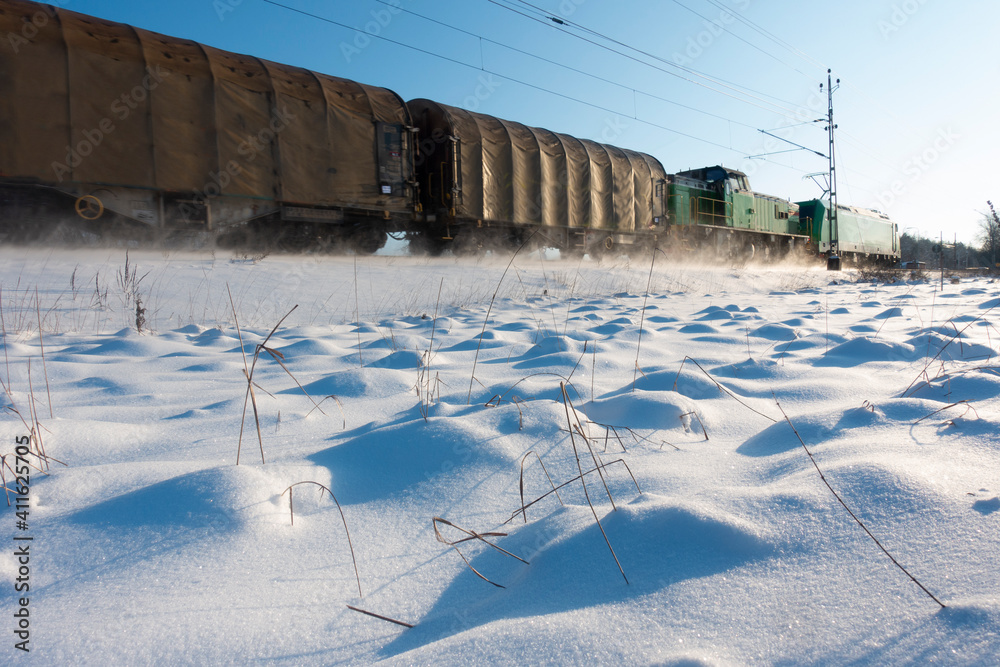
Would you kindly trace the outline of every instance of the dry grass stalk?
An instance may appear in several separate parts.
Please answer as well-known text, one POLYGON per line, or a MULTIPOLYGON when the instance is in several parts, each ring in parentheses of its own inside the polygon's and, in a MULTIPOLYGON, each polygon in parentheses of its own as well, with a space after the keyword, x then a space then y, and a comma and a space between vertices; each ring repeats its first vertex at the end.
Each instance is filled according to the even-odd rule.
POLYGON ((681 451, 681 449, 675 445, 665 440, 662 440, 659 449, 662 450, 663 446, 666 445, 671 447, 676 451, 681 451))
POLYGON ((828 481, 819 466, 815 458, 784 410, 773 391, 772 395, 779 410, 799 441, 824 484, 852 518, 891 561, 900 570, 943 609, 947 606, 936 597, 895 559, 839 495, 828 481))
POLYGON ((594 385, 595 384, 596 368, 597 341, 595 341, 592 360, 591 392, 591 403, 596 399, 594 385))
MULTIPOLYGON (((603 453, 607 453, 611 435, 613 434, 625 454, 627 450, 621 437, 618 431, 622 430, 627 432, 638 445, 645 441, 654 444, 650 437, 638 435, 631 427, 618 425, 613 425, 592 421, 588 421, 588 423, 605 429, 605 435, 604 439, 605 443, 603 453)), ((669 445, 679 451, 679 448, 661 439, 660 448, 665 444, 669 445)))
POLYGON ((146 326, 146 308, 143 307, 141 297, 137 295, 135 302, 135 319, 134 323, 138 334, 142 334, 146 326))
MULTIPOLYGON (((584 431, 582 423, 576 411, 563 386, 562 385, 564 406, 573 416, 573 420, 568 421, 572 440, 574 432, 579 435, 587 446, 593 462, 611 503, 613 510, 617 510, 614 500, 610 491, 603 473, 603 466, 592 445, 589 437, 584 431)), ((576 451, 575 440, 573 440, 574 451, 576 451)))
POLYGON ((700 417, 696 411, 691 411, 678 416, 678 418, 683 422, 683 418, 693 415, 697 420, 703 431, 705 441, 709 441, 709 437, 707 431, 700 417))
POLYGON ((46 472, 50 467, 45 451, 42 435, 42 428, 37 411, 37 405, 33 389, 31 369, 31 361, 29 357, 28 361, 27 370, 29 393, 29 413, 32 425, 31 432, 31 440, 34 444, 39 460, 46 472))
POLYGON ((359 592, 359 596, 363 598, 363 596, 355 553, 344 514, 341 505, 331 490, 324 485, 314 481, 303 481, 291 485, 281 494, 282 496, 287 492, 289 496, 289 502, 291 525, 294 525, 293 492, 294 487, 305 484, 314 485, 320 487, 320 500, 324 491, 328 493, 335 503, 342 519, 351 555, 359 592))
MULTIPOLYGON (((575 425, 570 417, 570 409, 571 403, 564 384, 560 385, 562 394, 572 446, 580 475, 579 476, 586 498, 596 522, 614 559, 616 564, 627 584, 628 580, 606 533, 597 514, 589 495, 584 474, 580 460, 579 453, 576 446, 575 438, 573 434, 575 425)), ((595 468, 601 467, 594 456, 595 468)), ((603 474, 598 468, 598 472, 603 480, 603 474)), ((592 448, 590 453, 594 454, 592 448)))
POLYGON ((3 389, 6 394, 11 395, 10 378, 9 358, 6 337, 6 322, 3 307, 3 289, 0 285, 0 332, 2 332, 2 342, 4 350, 6 373, 7 382, 3 382, 3 389))
POLYGON ((36 286, 35 293, 36 314, 38 325, 38 334, 43 368, 43 372, 45 379, 50 418, 54 418, 49 380, 47 373, 47 367, 45 358, 44 345, 42 330, 42 321, 40 313, 40 304, 37 287, 36 286))
POLYGON ((966 410, 958 418, 964 417, 970 410, 974 413, 977 419, 979 419, 978 411, 971 405, 967 399, 950 404, 932 412, 929 414, 915 421, 914 425, 919 423, 932 416, 949 409, 961 405, 965 405, 966 410))
MULTIPOLYGON (((528 306, 531 317, 536 322, 536 326, 535 341, 539 333, 543 331, 544 326, 540 318, 536 315, 532 300, 529 296, 519 272, 515 270, 515 275, 518 279, 525 301, 528 306)), ((542 265, 543 278, 545 274, 544 267, 544 261, 542 265)))
POLYGON ((376 618, 408 628, 416 627, 414 625, 372 612, 350 605, 346 605, 348 609, 350 609, 356 612, 376 618))
POLYGON ((612 506, 613 511, 617 511, 617 508, 603 472, 603 463, 597 455, 592 446, 588 437, 583 431, 582 427, 579 422, 572 424, 573 431, 575 431, 588 446, 588 449, 591 455, 600 479, 612 506))
POLYGON ((95 289, 94 293, 91 297, 91 302, 90 307, 100 310, 105 310, 108 306, 108 288, 107 283, 103 292, 100 289, 99 276, 99 272, 95 274, 95 289))
POLYGON ((568 378, 560 374, 552 372, 539 372, 530 374, 520 379, 514 384, 501 394, 494 395, 485 405, 487 407, 497 407, 503 403, 507 395, 515 389, 519 385, 529 379, 542 376, 551 376, 561 379, 560 387, 564 385, 572 388, 579 398, 583 398, 568 378))
POLYGON ((343 405, 340 399, 335 395, 328 395, 322 399, 319 403, 315 404, 315 406, 306 416, 307 419, 316 409, 322 411, 319 407, 327 400, 332 399, 337 405, 342 415, 342 428, 346 428, 346 414, 343 408, 343 405))
POLYGON ((128 249, 126 251, 125 263, 123 269, 119 269, 117 276, 118 285, 122 292, 122 298, 127 311, 134 304, 136 299, 139 295, 140 285, 149 272, 140 277, 137 272, 138 270, 136 265, 130 263, 128 249))
MULTIPOLYGON (((258 353, 261 351, 265 352, 276 361, 302 392, 313 404, 313 410, 319 410, 322 414, 326 414, 312 398, 301 384, 284 363, 284 355, 279 351, 275 349, 266 347, 265 342, 258 345, 258 353)), ((273 335, 274 331, 272 331, 268 338, 273 335)), ((292 310, 285 317, 291 314, 292 310)), ((291 309, 295 310, 296 306, 291 309)))
POLYGON ((419 409, 425 421, 429 419, 430 406, 434 401, 435 390, 440 398, 440 379, 439 374, 435 374, 434 381, 431 380, 431 364, 434 351, 434 342, 441 295, 443 288, 443 278, 441 278, 435 308, 431 334, 428 348, 421 358, 416 387, 419 403, 419 409))
MULTIPOLYGON (((533 398, 524 399, 516 395, 511 397, 510 402, 518 411, 519 417, 519 430, 523 430, 524 421, 523 410, 520 406, 533 398)), ((503 397, 499 395, 495 395, 483 405, 486 407, 499 407, 503 402, 503 397)))
POLYGON ((604 453, 607 453, 610 436, 613 433, 621 448, 623 453, 627 453, 627 450, 618 432, 616 427, 609 425, 601 425, 594 422, 590 422, 603 427, 605 428, 604 449, 604 453))
POLYGON ((257 344, 251 362, 247 361, 241 330, 230 291, 229 296, 240 343, 240 347, 244 363, 244 375, 247 380, 247 390, 245 397, 239 439, 236 465, 239 465, 242 441, 248 401, 252 404, 262 463, 266 463, 264 455, 258 408, 256 398, 255 387, 274 397, 253 380, 256 366, 262 352, 268 354, 285 372, 313 405, 313 410, 318 410, 325 415, 321 407, 309 394, 284 363, 284 355, 279 351, 267 346, 268 342, 282 324, 298 307, 297 304, 281 318, 261 343, 257 344))
POLYGON ((45 429, 40 423, 26 420, 19 410, 14 405, 6 406, 8 411, 18 416, 29 435, 29 450, 28 455, 33 457, 39 461, 37 465, 28 461, 28 465, 37 471, 47 475, 52 463, 56 463, 68 468, 68 464, 45 453, 43 446, 39 446, 41 429, 45 429))
POLYGON ((5 409, 19 418, 24 428, 29 434, 29 455, 34 457, 39 461, 37 466, 29 462, 27 463, 36 470, 46 475, 53 462, 66 466, 67 464, 53 457, 48 456, 45 450, 42 433, 44 429, 39 420, 37 410, 37 403, 33 391, 31 371, 31 361, 29 357, 28 364, 29 402, 27 419, 17 407, 9 385, 5 385, 5 391, 10 403, 5 409))
POLYGON ((960 376, 977 371, 983 371, 991 374, 1000 376, 1000 368, 992 366, 978 366, 948 373, 943 371, 932 379, 925 373, 921 374, 925 381, 918 385, 910 392, 910 396, 914 395, 921 389, 931 384, 935 380, 939 380, 944 379, 948 381, 954 376, 960 376))
POLYGON ((581 254, 578 259, 572 282, 570 285, 569 295, 566 299, 566 313, 563 326, 563 335, 566 335, 568 330, 573 298, 577 282, 580 278, 580 272, 584 258, 582 254, 581 254))
POLYGON ((501 277, 491 298, 487 313, 483 324, 482 329, 477 341, 477 347, 470 381, 470 385, 467 398, 467 404, 471 404, 471 394, 476 380, 475 375, 483 337, 497 296, 504 279, 518 253, 523 249, 542 227, 537 227, 521 244, 513 253, 501 277))
POLYGON ((6 499, 7 505, 9 508, 11 506, 10 495, 13 492, 16 496, 16 491, 9 489, 8 490, 5 470, 10 470, 12 477, 12 479, 16 481, 17 475, 15 471, 7 461, 7 456, 14 456, 11 454, 0 456, 0 482, 2 484, 6 499))
MULTIPOLYGON (((957 336, 960 348, 960 353, 963 358, 965 358, 964 348, 964 344, 960 336, 960 333, 956 323, 950 319, 945 325, 950 325, 954 328, 956 336, 957 336)), ((930 343, 930 339, 928 336, 928 344, 930 343)))
POLYGON ((921 372, 910 384, 901 395, 904 399, 921 377, 927 377, 927 371, 932 364, 940 358, 944 351, 970 327, 977 322, 982 319, 998 306, 994 305, 986 310, 968 323, 945 343, 933 358, 928 361, 921 372))
POLYGON ((234 317, 235 325, 237 329, 241 352, 244 363, 244 375, 248 383, 241 420, 241 425, 238 443, 238 449, 236 461, 236 465, 239 465, 241 452, 242 438, 246 419, 247 397, 251 399, 257 431, 261 457, 263 464, 265 461, 256 398, 253 388, 252 374, 246 357, 245 348, 239 323, 231 293, 228 283, 227 284, 227 289, 234 317))
POLYGON ((647 302, 651 286, 651 282, 656 254, 659 248, 654 245, 652 251, 651 261, 647 284, 642 307, 638 337, 635 364, 632 387, 632 391, 634 391, 638 375, 641 371, 639 364, 639 359, 645 314, 647 306, 647 302))
POLYGON ((550 484, 553 493, 555 493, 560 505, 565 506, 552 480, 539 455, 532 450, 526 453, 522 458, 520 464, 520 471, 519 488, 521 504, 521 513, 526 524, 526 506, 524 500, 524 481, 525 461, 529 455, 534 454, 546 477, 550 484))
POLYGON ((723 392, 751 411, 775 423, 778 421, 778 420, 755 409, 743 401, 727 388, 716 380, 695 360, 690 357, 685 356, 678 371, 673 385, 672 390, 676 391, 679 379, 685 363, 689 361, 699 368, 716 386, 719 390, 723 392))
POLYGON ((425 422, 429 420, 430 406, 434 403, 440 400, 440 385, 444 384, 440 377, 440 373, 435 373, 432 380, 429 372, 424 365, 429 355, 429 350, 422 355, 418 372, 418 377, 414 387, 418 400, 418 409, 425 422))
POLYGON ((524 419, 523 412, 521 408, 521 404, 526 402, 524 400, 514 395, 511 402, 517 409, 519 414, 519 431, 523 430, 524 424, 524 419))
POLYGON ((440 542, 451 546, 460 556, 472 572, 485 581, 496 587, 505 588, 504 586, 489 579, 473 567, 467 558, 462 554, 457 545, 469 541, 476 540, 502 553, 527 565, 529 562, 488 541, 485 537, 505 537, 507 533, 494 532, 478 533, 468 530, 440 517, 433 517, 432 523, 436 539, 440 542), (468 536, 457 540, 447 540, 440 531, 439 524, 446 525, 468 536))
MULTIPOLYGON (((504 525, 508 524, 526 509, 533 506, 553 493, 581 479, 581 475, 577 475, 566 481, 558 485, 552 490, 545 493, 514 511, 508 519, 504 523, 504 525)), ((622 459, 617 459, 606 463, 602 462, 601 467, 606 469, 615 464, 622 464, 626 469, 635 484, 637 490, 641 495, 641 490, 627 463, 622 459)), ((597 472, 597 469, 589 469, 583 473, 586 475, 597 472)))
POLYGON ((566 380, 568 382, 570 381, 577 368, 578 368, 585 355, 586 355, 589 341, 585 341, 584 349, 581 354, 566 380))
MULTIPOLYGON (((605 444, 603 453, 607 453, 611 435, 612 433, 622 449, 624 454, 628 452, 618 431, 622 430, 627 432, 638 445, 645 441, 655 445, 650 437, 638 435, 631 427, 618 425, 613 425, 592 421, 588 421, 588 423, 605 429, 605 444)), ((662 439, 658 448, 662 449, 663 445, 668 445, 680 452, 679 448, 662 439)))

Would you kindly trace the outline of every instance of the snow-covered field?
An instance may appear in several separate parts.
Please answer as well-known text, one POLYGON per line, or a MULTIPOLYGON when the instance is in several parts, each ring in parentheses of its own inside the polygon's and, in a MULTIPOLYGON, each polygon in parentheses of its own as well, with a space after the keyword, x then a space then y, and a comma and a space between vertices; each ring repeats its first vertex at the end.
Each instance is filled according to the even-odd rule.
POLYGON ((4 339, 0 373, 6 388, 0 450, 15 467, 16 440, 36 425, 51 461, 47 476, 31 470, 28 510, 3 512, 1 562, 3 660, 44 664, 374 663, 415 664, 1000 664, 1000 284, 985 279, 876 285, 815 269, 686 267, 662 256, 601 263, 522 256, 487 260, 269 256, 256 263, 222 254, 131 252, 127 262, 124 250, 52 251, 0 250, 4 339), (244 416, 245 368, 264 341, 253 371, 262 451, 251 406, 244 416), (915 581, 902 572, 848 513, 845 504, 915 581), (29 654, 16 650, 18 624, 27 625, 29 654), (350 609, 348 605, 415 626, 411 629, 350 609), (140 298, 145 331, 137 334, 135 294, 140 298))

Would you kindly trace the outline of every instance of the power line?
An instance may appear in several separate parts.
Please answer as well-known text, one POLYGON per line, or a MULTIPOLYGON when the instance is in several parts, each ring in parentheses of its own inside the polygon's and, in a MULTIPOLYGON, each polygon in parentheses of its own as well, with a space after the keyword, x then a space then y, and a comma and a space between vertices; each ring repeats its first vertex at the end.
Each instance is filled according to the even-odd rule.
MULTIPOLYGON (((331 19, 271 0, 262 0, 266 3, 325 22, 345 28, 354 32, 360 32, 357 28, 331 19)), ((380 35, 369 34, 370 37, 379 39, 429 55, 461 65, 475 69, 481 69, 455 59, 417 47, 393 40, 380 35)))
MULTIPOLYGON (((768 52, 737 34, 709 18, 701 14, 677 0, 672 0, 672 2, 707 22, 715 24, 721 29, 754 49, 797 72, 805 77, 805 73, 785 62, 776 56, 768 52)), ((712 2, 713 5, 718 7, 725 12, 729 11, 724 7, 712 2)))
POLYGON ((741 15, 734 9, 728 8, 722 5, 716 0, 705 0, 705 1, 721 10, 730 14, 737 20, 749 27, 771 41, 805 60, 814 66, 825 70, 829 68, 803 52, 757 24, 741 15))
MULTIPOLYGON (((770 41, 794 54, 815 67, 827 68, 820 62, 754 22, 744 17, 734 9, 727 8, 716 0, 704 0, 715 7, 730 14, 737 20, 763 36, 770 41)), ((663 59, 634 48, 599 32, 568 20, 554 17, 543 9, 524 0, 515 0, 521 4, 534 10, 545 20, 529 17, 548 25, 548 20, 559 25, 569 25, 622 46, 655 58, 668 64, 672 64, 663 59)), ((894 120, 894 127, 898 131, 905 127, 913 136, 917 136, 911 127, 905 119, 901 119, 880 103, 852 85, 848 84, 852 89, 865 97, 876 106, 894 120)), ((804 73, 747 41, 723 26, 718 26, 754 48, 788 66, 806 77, 804 73)), ((888 164, 872 152, 866 149, 858 142, 859 147, 867 156, 886 167, 896 172, 900 171, 898 167, 888 164)), ((677 0, 671 1, 704 20, 711 20, 677 0)), ((696 71, 680 67, 698 76, 702 76, 709 80, 713 79, 696 71)), ((760 95, 780 100, 764 93, 746 88, 760 95)), ((731 84, 738 87, 743 88, 737 84, 731 84)))
POLYGON ((476 38, 483 42, 487 42, 591 78, 595 80, 610 84, 636 94, 640 94, 650 98, 696 112, 707 116, 737 124, 750 129, 756 129, 752 125, 691 106, 632 87, 627 86, 613 80, 556 61, 500 42, 471 31, 455 26, 417 12, 397 6, 386 0, 375 0, 375 1, 395 8, 402 12, 410 14, 436 24, 476 38))
MULTIPOLYGON (((588 102, 584 100, 490 70, 483 67, 479 67, 436 53, 379 35, 369 34, 370 37, 378 39, 463 66, 497 76, 539 91, 547 93, 600 110, 619 115, 627 115, 611 108, 588 102)), ((728 146, 640 118, 631 115, 632 120, 673 133, 677 135, 737 153, 741 152, 728 146)), ((272 0, 262 0, 266 3, 328 23, 354 31, 358 30, 349 25, 272 0)))
MULTIPOLYGON (((814 66, 826 70, 827 66, 750 20, 746 18, 734 9, 728 8, 722 5, 716 0, 704 0, 710 4, 724 11, 728 12, 736 19, 814 66)), ((890 118, 894 121, 893 129, 902 134, 902 129, 906 128, 907 132, 914 137, 920 137, 906 118, 899 117, 879 101, 866 93, 866 92, 850 83, 844 84, 854 92, 866 98, 868 102, 877 107, 890 118)))
MULTIPOLYGON (((792 109, 767 101, 763 97, 769 97, 785 104, 795 104, 740 85, 710 76, 648 52, 636 48, 571 21, 553 16, 523 0, 517 1, 543 13, 545 18, 538 18, 516 8, 502 3, 501 0, 486 0, 492 4, 562 32, 570 36, 661 72, 758 108, 787 117, 793 117, 796 112, 792 109), (568 31, 566 25, 596 36, 659 62, 733 91, 733 93, 727 92, 674 72, 578 34, 568 31), (769 105, 770 108, 761 105, 769 105)), ((513 0, 503 0, 509 3, 513 0)))
MULTIPOLYGON (((748 96, 767 104, 772 104, 761 98, 766 97, 792 106, 794 103, 727 80, 712 76, 648 52, 575 22, 553 16, 543 9, 523 0, 516 1, 534 10, 541 18, 532 17, 513 8, 501 4, 495 0, 487 0, 493 4, 541 23, 551 28, 555 28, 571 36, 635 61, 657 70, 722 94, 726 93, 681 76, 657 66, 570 32, 564 26, 569 26, 657 61, 690 74, 733 90, 742 90, 755 94, 748 96)), ((795 113, 776 105, 771 105, 784 111, 795 113)), ((756 105, 745 100, 739 100, 745 103, 756 105)), ((515 0, 503 0, 508 3, 515 0)))

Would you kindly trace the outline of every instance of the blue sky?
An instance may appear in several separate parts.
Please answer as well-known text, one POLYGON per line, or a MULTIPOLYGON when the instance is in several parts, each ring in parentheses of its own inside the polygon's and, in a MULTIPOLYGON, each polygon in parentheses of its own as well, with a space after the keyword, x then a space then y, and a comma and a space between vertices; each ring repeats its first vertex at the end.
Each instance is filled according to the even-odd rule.
POLYGON ((750 160, 748 156, 794 148, 758 132, 767 129, 825 154, 828 145, 822 123, 801 123, 826 116, 826 96, 818 89, 829 67, 842 84, 834 95, 840 203, 883 209, 908 233, 972 242, 987 199, 1000 198, 993 176, 1000 145, 994 122, 1000 77, 1000 5, 986 0, 842 0, 838 2, 754 0, 371 0, 273 0, 300 12, 261 0, 175 0, 169 3, 116 0, 61 0, 60 7, 231 50, 393 89, 405 99, 424 97, 508 119, 654 154, 670 172, 719 163, 748 172, 753 189, 797 201, 817 196, 820 189, 803 175, 826 170, 826 160, 803 150, 750 160), (534 8, 565 23, 528 18, 540 15, 534 8))

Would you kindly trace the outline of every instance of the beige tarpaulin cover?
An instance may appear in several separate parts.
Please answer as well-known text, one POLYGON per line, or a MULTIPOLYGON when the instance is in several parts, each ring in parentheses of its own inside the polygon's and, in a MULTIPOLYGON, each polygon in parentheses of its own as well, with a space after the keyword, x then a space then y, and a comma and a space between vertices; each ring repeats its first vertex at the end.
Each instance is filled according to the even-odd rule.
MULTIPOLYGON (((420 161, 429 167, 431 183, 425 185, 425 197, 433 197, 439 185, 434 179, 447 179, 450 138, 457 139, 461 172, 457 184, 460 194, 453 202, 457 218, 563 227, 583 227, 629 232, 650 226, 663 209, 656 183, 667 178, 662 165, 652 156, 534 128, 422 99, 407 102, 415 123, 421 130, 420 161)), ((428 204, 448 206, 452 202, 439 199, 428 204)))
POLYGON ((312 204, 359 206, 363 208, 405 210, 410 202, 401 184, 408 171, 392 179, 379 169, 377 122, 409 126, 408 111, 400 98, 392 91, 232 53, 44 5, 14 0, 0 0, 0 169, 0 176, 35 178, 47 183, 120 185, 174 191, 246 196, 312 204), (383 195, 381 184, 392 180, 392 195, 383 195))

